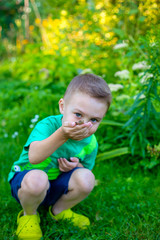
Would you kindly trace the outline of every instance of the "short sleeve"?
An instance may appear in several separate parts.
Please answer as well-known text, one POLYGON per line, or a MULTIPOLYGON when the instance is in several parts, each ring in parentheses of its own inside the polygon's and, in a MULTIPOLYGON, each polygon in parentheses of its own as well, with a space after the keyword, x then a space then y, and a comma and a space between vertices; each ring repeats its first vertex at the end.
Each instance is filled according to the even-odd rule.
POLYGON ((35 141, 41 141, 47 138, 55 131, 56 131, 56 129, 53 123, 51 125, 51 121, 47 118, 43 120, 38 123, 33 130, 30 135, 25 145, 24 144, 24 149, 27 150, 28 150, 30 144, 35 141))

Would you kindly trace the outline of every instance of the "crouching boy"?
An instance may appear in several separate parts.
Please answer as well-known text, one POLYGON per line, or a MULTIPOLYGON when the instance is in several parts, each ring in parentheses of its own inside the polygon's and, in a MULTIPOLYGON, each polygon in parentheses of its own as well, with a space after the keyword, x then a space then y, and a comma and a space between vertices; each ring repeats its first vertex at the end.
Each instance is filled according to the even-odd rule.
POLYGON ((75 77, 70 83, 63 97, 59 101, 59 105, 60 115, 50 116, 44 119, 37 124, 31 133, 25 145, 18 161, 14 163, 9 174, 9 180, 13 197, 21 204, 22 208, 17 219, 18 227, 16 233, 19 239, 39 239, 43 236, 40 226, 40 218, 37 210, 40 205, 44 205, 48 209, 51 217, 56 220, 69 219, 76 227, 85 228, 90 225, 89 219, 85 216, 73 212, 71 208, 87 197, 93 189, 95 180, 92 171, 97 153, 98 145, 94 134, 107 111, 111 103, 111 92, 106 82, 100 77, 93 74, 84 74, 75 77))

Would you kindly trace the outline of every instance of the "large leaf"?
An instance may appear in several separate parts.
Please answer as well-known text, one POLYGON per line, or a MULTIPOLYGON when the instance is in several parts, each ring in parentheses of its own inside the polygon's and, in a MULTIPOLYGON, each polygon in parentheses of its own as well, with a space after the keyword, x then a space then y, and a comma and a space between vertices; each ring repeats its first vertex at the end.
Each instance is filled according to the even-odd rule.
POLYGON ((131 153, 130 152, 128 147, 123 147, 125 148, 118 148, 111 151, 106 151, 108 152, 101 153, 97 155, 97 160, 98 162, 113 158, 123 155, 131 153))

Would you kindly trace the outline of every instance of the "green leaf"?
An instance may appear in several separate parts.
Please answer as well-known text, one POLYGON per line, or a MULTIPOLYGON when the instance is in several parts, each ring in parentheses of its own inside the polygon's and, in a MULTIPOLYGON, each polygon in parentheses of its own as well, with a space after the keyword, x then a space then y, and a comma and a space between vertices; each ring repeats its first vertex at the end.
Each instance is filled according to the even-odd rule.
POLYGON ((152 109, 154 109, 152 107, 152 103, 150 98, 148 98, 147 104, 147 108, 148 118, 150 118, 150 114, 152 109))
POLYGON ((154 81, 150 80, 147 88, 147 94, 148 94, 152 86, 152 82, 154 81))
POLYGON ((121 29, 117 28, 114 28, 112 29, 114 33, 118 35, 119 37, 123 38, 125 36, 125 32, 121 29))
POLYGON ((105 125, 118 126, 122 127, 124 124, 119 122, 108 120, 103 120, 100 125, 105 125))
POLYGON ((129 12, 129 15, 137 14, 138 13, 138 9, 136 7, 135 9, 131 9, 129 12))
POLYGON ((141 22, 145 22, 143 21, 147 18, 143 16, 142 16, 140 17, 139 17, 138 21, 141 22))
POLYGON ((140 99, 140 97, 143 93, 144 95, 145 90, 142 91, 137 95, 135 100, 132 106, 131 107, 125 114, 128 115, 132 113, 134 109, 135 109, 143 103, 143 99, 140 99))
POLYGON ((130 152, 128 147, 123 147, 125 148, 118 148, 111 151, 106 152, 98 154, 97 157, 97 161, 100 162, 98 161, 103 161, 109 159, 117 157, 122 155, 129 154, 130 152))
POLYGON ((134 115, 124 124, 124 128, 132 125, 134 126, 135 124, 135 122, 136 124, 138 120, 141 119, 141 113, 143 113, 144 106, 143 105, 136 111, 138 112, 134 113, 134 115))

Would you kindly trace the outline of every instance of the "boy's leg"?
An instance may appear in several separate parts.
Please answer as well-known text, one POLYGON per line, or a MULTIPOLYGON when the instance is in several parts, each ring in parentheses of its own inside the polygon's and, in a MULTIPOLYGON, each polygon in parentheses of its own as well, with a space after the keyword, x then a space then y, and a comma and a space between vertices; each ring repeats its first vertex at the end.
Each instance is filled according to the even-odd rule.
POLYGON ((44 199, 46 195, 49 185, 48 177, 46 173, 40 170, 32 170, 28 172, 24 177, 21 184, 21 188, 18 191, 18 195, 19 199, 24 211, 24 215, 31 215, 36 214, 37 209, 40 204, 44 199))
POLYGON ((67 194, 63 194, 61 198, 53 205, 52 210, 52 212, 55 216, 64 210, 71 208, 80 202, 89 195, 93 188, 95 183, 95 179, 93 173, 89 170, 84 168, 80 168, 78 169, 77 169, 73 172, 69 181, 68 189, 68 193, 67 194))
POLYGON ((18 227, 16 233, 18 237, 18 239, 33 239, 40 240, 42 236, 42 232, 40 226, 40 218, 38 212, 37 214, 37 209, 40 204, 44 199, 46 195, 49 185, 48 177, 45 172, 44 172, 40 170, 32 170, 30 171, 25 171, 18 174, 15 177, 12 181, 11 184, 12 193, 15 198, 20 201, 21 205, 22 205, 23 209, 18 215, 17 220, 18 227))

